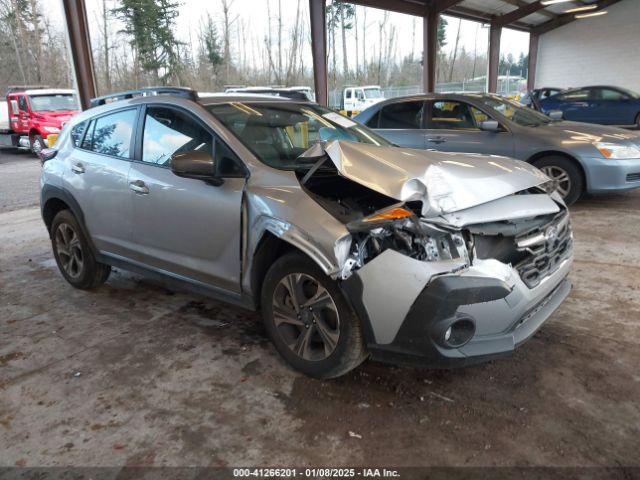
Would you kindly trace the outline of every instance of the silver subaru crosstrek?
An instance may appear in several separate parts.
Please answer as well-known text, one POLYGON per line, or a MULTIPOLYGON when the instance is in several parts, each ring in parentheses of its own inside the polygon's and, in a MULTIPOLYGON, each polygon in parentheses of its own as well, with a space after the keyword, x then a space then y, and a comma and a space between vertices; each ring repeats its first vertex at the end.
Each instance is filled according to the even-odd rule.
POLYGON ((63 130, 54 148, 42 151, 41 204, 43 219, 50 233, 55 259, 64 278, 76 288, 91 289, 106 281, 113 266, 190 286, 192 290, 262 312, 266 329, 279 353, 295 368, 314 377, 332 378, 351 370, 368 357, 386 361, 448 367, 468 364, 506 354, 532 336, 570 292, 568 275, 572 261, 572 236, 568 211, 549 179, 533 166, 507 157, 437 152, 395 147, 371 130, 317 104, 264 96, 226 95, 201 96, 189 89, 164 88, 123 93, 96 99, 93 107, 73 118, 63 130))

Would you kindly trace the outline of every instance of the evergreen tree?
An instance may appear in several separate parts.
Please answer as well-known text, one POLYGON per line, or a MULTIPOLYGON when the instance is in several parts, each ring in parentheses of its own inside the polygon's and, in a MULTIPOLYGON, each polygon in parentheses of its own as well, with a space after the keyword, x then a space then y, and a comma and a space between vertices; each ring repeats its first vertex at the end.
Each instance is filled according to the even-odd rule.
POLYGON ((121 6, 113 10, 114 14, 124 23, 125 28, 121 31, 131 37, 130 43, 133 48, 142 71, 153 74, 156 81, 166 84, 170 80, 179 81, 180 61, 177 51, 178 42, 173 31, 175 19, 178 15, 179 2, 171 0, 121 0, 121 6))
POLYGON ((201 41, 204 51, 204 56, 207 58, 208 62, 214 69, 218 66, 223 64, 224 60, 221 51, 221 49, 218 37, 218 33, 213 20, 207 12, 207 18, 201 30, 201 41))

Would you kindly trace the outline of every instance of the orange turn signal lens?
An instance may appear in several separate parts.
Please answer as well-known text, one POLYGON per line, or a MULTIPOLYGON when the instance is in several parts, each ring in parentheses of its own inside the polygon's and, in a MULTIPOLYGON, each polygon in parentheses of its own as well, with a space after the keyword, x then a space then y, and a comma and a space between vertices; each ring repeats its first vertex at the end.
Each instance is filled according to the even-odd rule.
POLYGON ((371 222, 407 218, 412 216, 411 212, 403 208, 394 208, 384 212, 368 217, 362 221, 371 222))

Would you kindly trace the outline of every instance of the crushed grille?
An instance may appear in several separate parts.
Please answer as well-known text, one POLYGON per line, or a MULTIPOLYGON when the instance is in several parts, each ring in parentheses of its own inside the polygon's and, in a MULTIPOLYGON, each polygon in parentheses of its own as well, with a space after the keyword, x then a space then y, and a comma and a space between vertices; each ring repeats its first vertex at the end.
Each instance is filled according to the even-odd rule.
POLYGON ((530 288, 536 287, 546 277, 553 273, 566 258, 570 255, 572 247, 572 233, 567 211, 563 211, 550 222, 540 227, 538 232, 528 232, 527 237, 537 233, 543 238, 541 242, 524 249, 530 254, 515 266, 523 282, 530 288))

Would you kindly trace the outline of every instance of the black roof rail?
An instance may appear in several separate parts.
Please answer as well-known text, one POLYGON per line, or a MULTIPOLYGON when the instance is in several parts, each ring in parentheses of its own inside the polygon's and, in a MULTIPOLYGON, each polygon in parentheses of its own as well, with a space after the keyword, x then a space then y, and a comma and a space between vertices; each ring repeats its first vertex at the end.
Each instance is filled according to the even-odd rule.
POLYGON ((163 86, 159 87, 148 87, 111 94, 91 99, 90 104, 90 108, 125 99, 129 99, 140 96, 172 95, 190 99, 194 101, 198 101, 198 95, 196 91, 190 88, 184 87, 174 87, 163 86))

